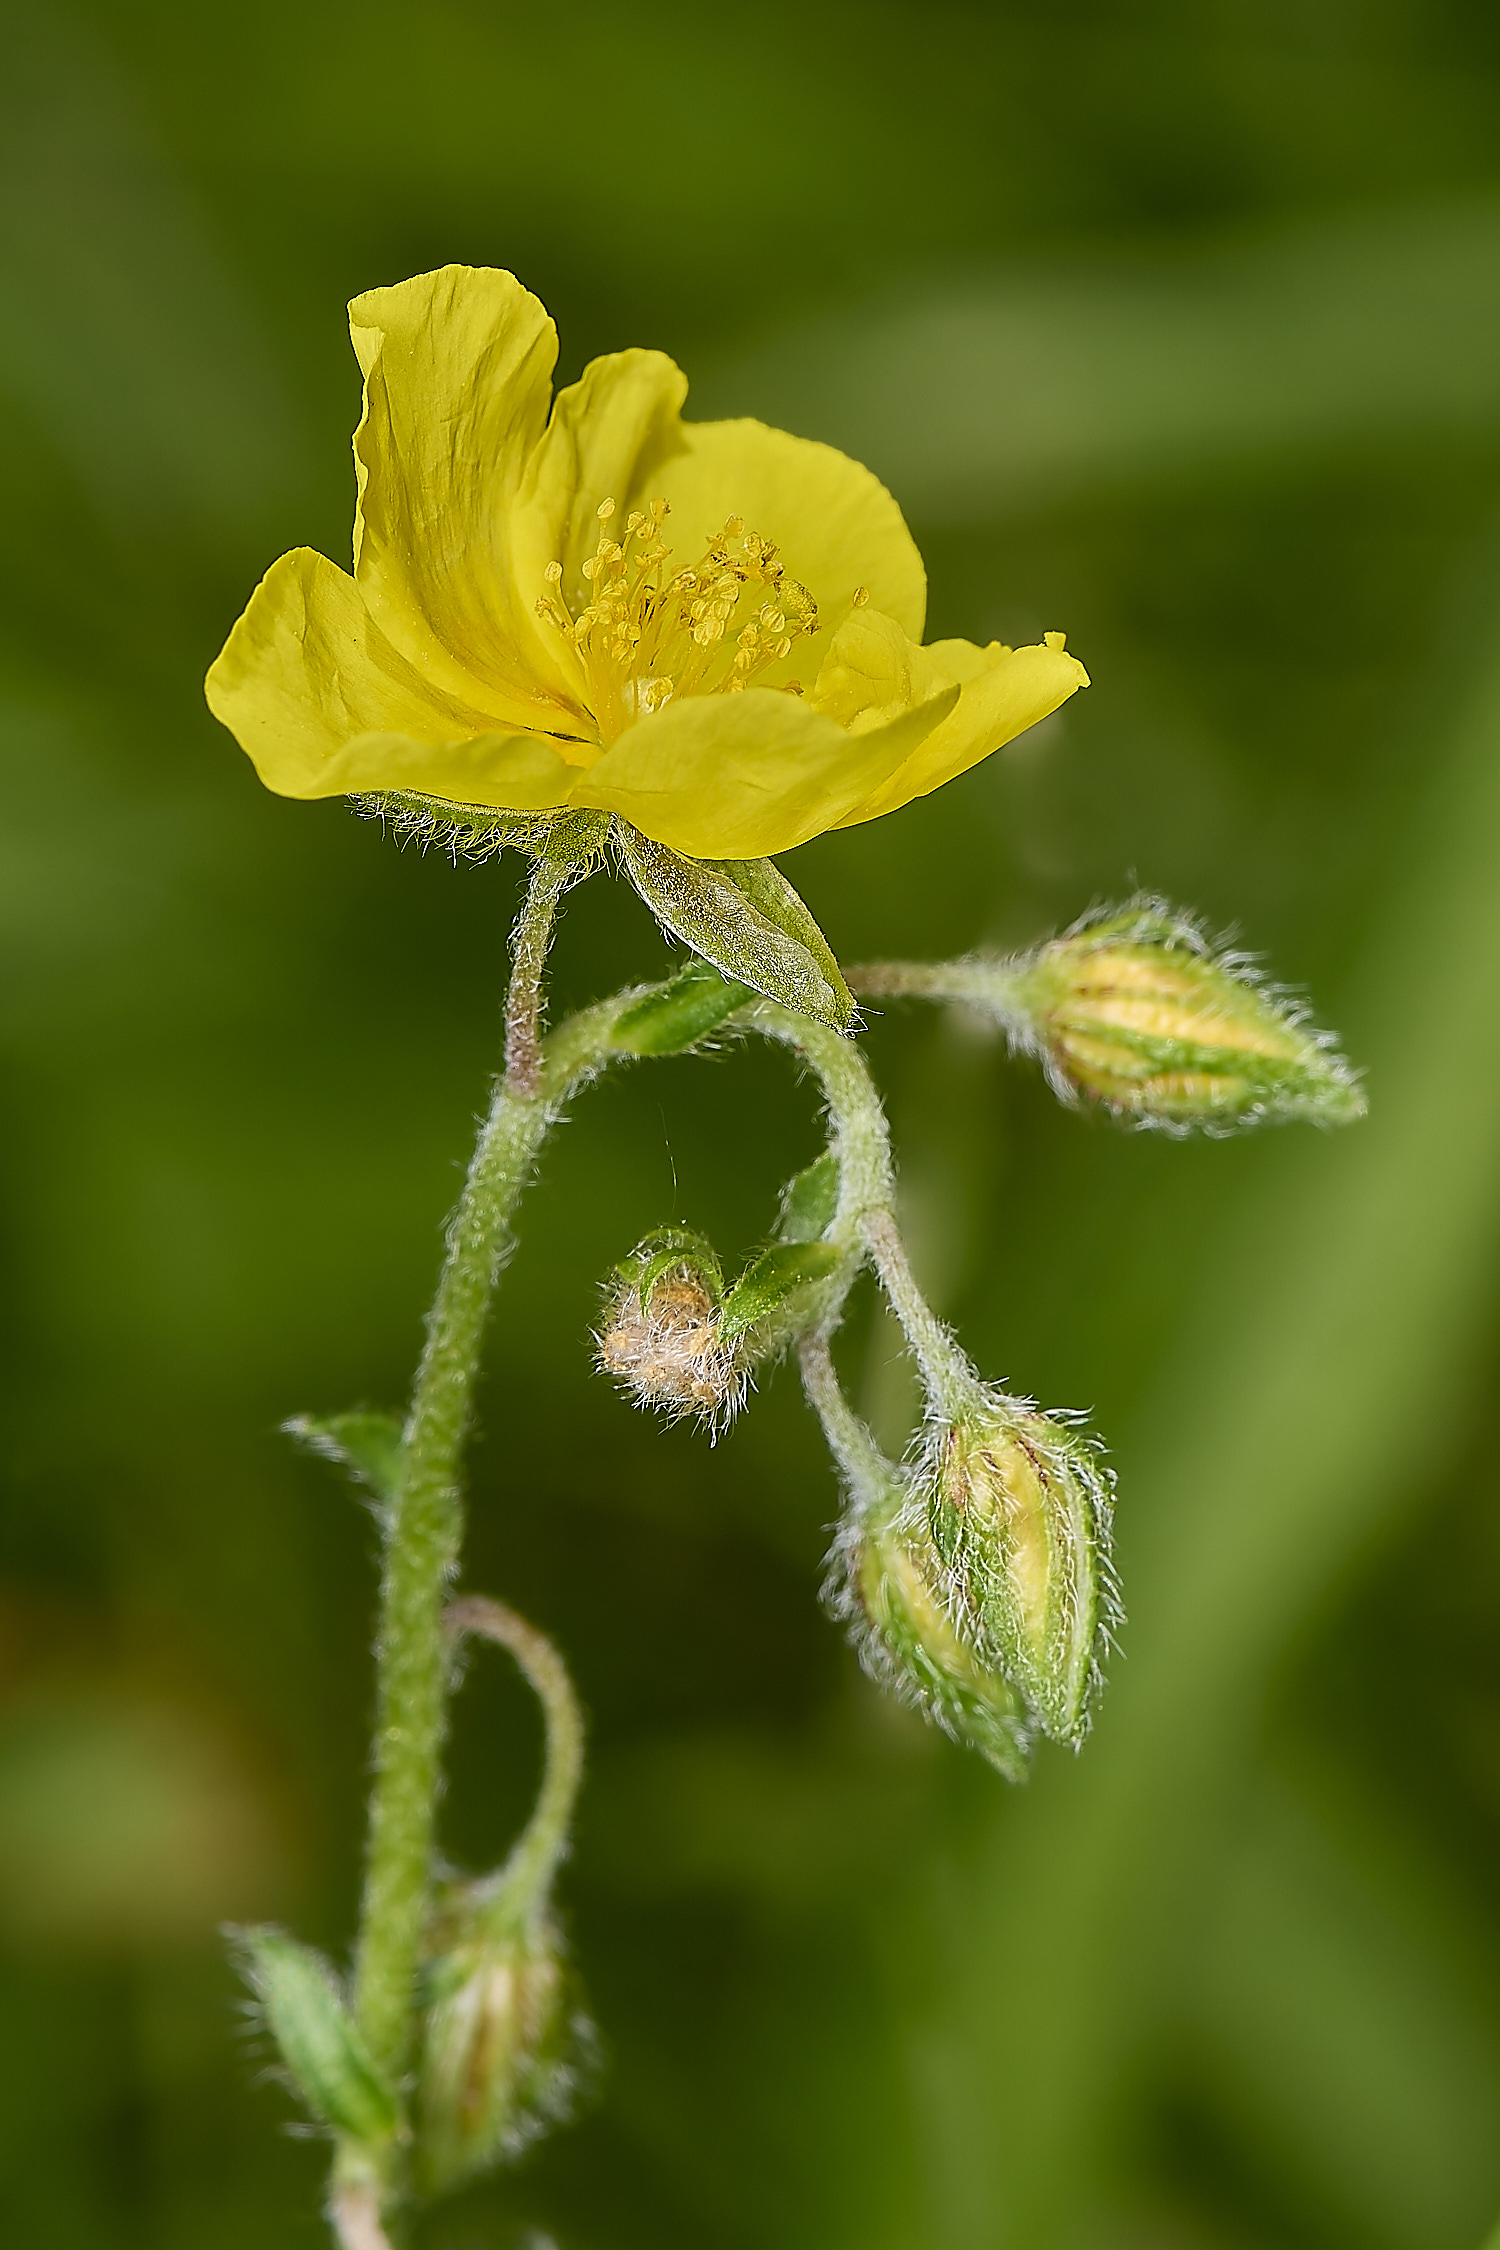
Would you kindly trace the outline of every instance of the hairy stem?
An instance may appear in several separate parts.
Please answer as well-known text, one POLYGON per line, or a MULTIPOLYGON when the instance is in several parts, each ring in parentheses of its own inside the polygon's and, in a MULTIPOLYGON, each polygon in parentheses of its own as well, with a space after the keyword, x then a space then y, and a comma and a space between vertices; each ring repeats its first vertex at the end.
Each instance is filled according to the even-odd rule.
POLYGON ((934 963, 891 961, 857 964, 845 970, 848 987, 860 998, 922 998, 936 1002, 970 1002, 1018 1034, 1030 1028, 1031 1014, 1021 996, 1023 979, 1019 963, 996 956, 978 956, 954 961, 934 963))
POLYGON ((973 1404, 983 1388, 965 1354, 924 1300, 910 1267, 894 1214, 895 1188, 888 1129, 878 1094, 861 1050, 851 1041, 806 1018, 762 1002, 741 1019, 800 1051, 817 1074, 828 1106, 834 1148, 840 1162, 840 1200, 829 1237, 846 1247, 855 1235, 870 1256, 938 1409, 953 1416, 973 1404))
POLYGON ((407 1421, 402 1479, 388 1525, 377 1640, 377 1709, 367 1862, 355 1967, 354 2009, 372 2057, 394 2082, 400 2079, 406 2058, 414 1984, 428 1899, 450 1665, 442 1612, 461 1542, 460 1460, 471 1417, 473 1385, 491 1293, 509 1245, 509 1223, 542 1141, 571 1092, 612 1058, 609 1036, 616 1018, 635 995, 624 995, 570 1018, 544 1045, 534 1095, 517 1097, 504 1082, 498 1085, 448 1231, 446 1253, 407 1421))
POLYGON ((828 1330, 822 1329, 801 1339, 799 1355, 804 1391, 820 1423, 830 1451, 861 1516, 890 1506, 901 1494, 901 1474, 882 1452, 868 1428, 849 1406, 832 1361, 828 1330))
POLYGON ((498 1920, 508 1925, 525 1919, 532 1904, 546 1895, 558 1862, 566 1848, 583 1765, 584 1721, 564 1660, 548 1637, 504 1604, 486 1597, 466 1597, 448 1607, 445 1621, 450 1631, 481 1636, 509 1650, 543 1705, 546 1729, 544 1777, 531 1818, 508 1858, 488 1884, 498 1920))
POLYGON ((535 1098, 540 1080, 539 1028, 544 973, 558 904, 577 868, 566 859, 539 857, 533 863, 526 894, 511 935, 513 969, 507 993, 505 1067, 507 1091, 518 1099, 535 1098))

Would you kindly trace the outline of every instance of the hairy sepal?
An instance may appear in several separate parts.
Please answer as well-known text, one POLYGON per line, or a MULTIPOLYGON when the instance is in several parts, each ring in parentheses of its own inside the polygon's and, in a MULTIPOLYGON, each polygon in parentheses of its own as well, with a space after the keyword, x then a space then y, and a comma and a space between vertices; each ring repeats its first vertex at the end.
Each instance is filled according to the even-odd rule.
POLYGON ((652 840, 617 819, 616 834, 623 865, 643 899, 664 928, 730 978, 781 1005, 844 1033, 854 1021, 854 1004, 830 947, 797 893, 770 861, 696 861, 652 840))

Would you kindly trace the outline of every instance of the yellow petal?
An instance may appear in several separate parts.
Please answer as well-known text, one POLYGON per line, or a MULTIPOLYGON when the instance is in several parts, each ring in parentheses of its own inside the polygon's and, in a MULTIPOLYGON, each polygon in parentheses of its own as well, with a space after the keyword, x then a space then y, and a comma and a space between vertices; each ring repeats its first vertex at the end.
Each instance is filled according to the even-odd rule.
POLYGON ((264 784, 278 793, 303 799, 397 786, 470 802, 530 809, 564 800, 577 774, 550 744, 515 735, 499 715, 445 694, 423 677, 374 625, 353 581, 323 556, 303 548, 281 558, 264 578, 207 678, 208 705, 250 755, 264 784))
POLYGON ((680 411, 687 389, 686 378, 671 359, 658 352, 635 348, 591 361, 578 382, 558 392, 548 426, 529 463, 516 529, 515 572, 540 595, 546 565, 554 560, 564 565, 563 590, 575 612, 589 596, 581 565, 595 550, 601 528, 596 510, 607 499, 618 503, 608 531, 616 539, 623 538, 629 496, 651 482, 654 466, 679 443, 680 411))
POLYGON ((777 542, 788 573, 808 586, 818 603, 822 622, 818 636, 798 644, 782 665, 766 676, 774 685, 783 678, 815 676, 830 638, 860 586, 867 588, 872 605, 896 620, 909 635, 920 637, 925 614, 926 580, 922 560, 894 498, 870 471, 829 446, 798 438, 749 419, 680 425, 680 448, 659 464, 647 461, 629 499, 634 506, 664 496, 672 508, 666 531, 678 568, 693 563, 730 514, 741 515, 747 528, 777 542))
POLYGON ((840 826, 855 825, 880 816, 944 785, 1053 711, 1089 680, 1083 666, 1065 651, 1062 634, 1048 634, 1043 643, 1011 650, 998 643, 981 650, 965 642, 940 642, 919 653, 937 670, 962 682, 956 705, 898 770, 838 822, 840 826))
POLYGON ((567 724, 568 682, 533 607, 541 588, 516 573, 511 550, 512 520, 530 458, 545 426, 558 339, 543 306, 507 272, 451 266, 355 299, 350 308, 351 335, 365 378, 365 408, 354 442, 359 491, 355 533, 355 577, 373 617, 390 642, 450 694, 502 701, 523 724, 567 724), (538 701, 549 696, 565 708, 548 717, 538 701))
POLYGON ((769 857, 843 822, 849 810, 882 786, 954 707, 959 690, 950 686, 936 698, 863 735, 854 736, 791 694, 765 689, 686 698, 635 724, 577 780, 575 803, 615 811, 648 836, 692 857, 733 859, 769 857))
MULTIPOLYGON (((838 627, 807 698, 809 705, 855 733, 868 731, 953 683, 956 676, 933 651, 918 646, 895 620, 872 607, 861 607, 838 627)), ((966 644, 938 644, 944 649, 966 644)))

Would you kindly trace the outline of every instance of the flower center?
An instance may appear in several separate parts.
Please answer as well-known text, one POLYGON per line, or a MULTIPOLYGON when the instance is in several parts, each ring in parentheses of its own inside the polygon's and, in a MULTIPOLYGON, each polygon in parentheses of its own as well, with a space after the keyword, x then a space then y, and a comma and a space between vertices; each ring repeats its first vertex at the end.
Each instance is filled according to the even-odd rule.
POLYGON ((536 604, 537 612, 576 650, 585 676, 589 704, 605 742, 612 741, 632 721, 683 695, 740 691, 818 627, 817 604, 807 588, 787 574, 775 546, 731 515, 696 564, 674 571, 662 531, 669 504, 663 499, 629 515, 622 540, 608 530, 617 504, 608 498, 597 509, 600 531, 595 553, 581 565, 589 599, 575 617, 562 590, 562 564, 547 565, 548 592, 536 604))

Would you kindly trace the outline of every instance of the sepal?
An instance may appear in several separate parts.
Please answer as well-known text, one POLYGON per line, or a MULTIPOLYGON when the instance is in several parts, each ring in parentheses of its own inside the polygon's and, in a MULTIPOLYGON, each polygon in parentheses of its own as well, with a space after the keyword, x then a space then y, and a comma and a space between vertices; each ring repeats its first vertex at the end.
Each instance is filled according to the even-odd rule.
POLYGON ((878 1683, 962 1745, 974 1749, 1010 1782, 1026 1779, 1033 1733, 1024 1704, 1002 1675, 981 1654, 946 1605, 943 1572, 921 1508, 894 1496, 884 1509, 855 1508, 840 1525, 830 1557, 822 1597, 831 1614, 847 1627, 864 1670, 878 1683))
MULTIPOLYGON (((845 1259, 834 1245, 819 1241, 774 1243, 754 1259, 722 1301, 718 1314, 718 1331, 722 1342, 732 1346, 759 1329, 762 1350, 792 1307, 792 1300, 838 1271, 845 1259)), ((808 1324, 806 1319, 792 1325, 791 1334, 808 1324)))
POLYGON ((349 801, 360 815, 381 820, 399 841, 445 850, 454 858, 482 862, 511 847, 533 857, 560 857, 585 868, 602 859, 608 834, 608 816, 594 811, 518 812, 448 801, 409 791, 382 791, 354 794, 349 801))
POLYGON ((644 836, 619 819, 615 830, 623 865, 643 899, 664 928, 732 979, 773 1001, 842 1032, 853 1022, 854 1004, 829 946, 798 894, 770 861, 696 861, 644 836))

